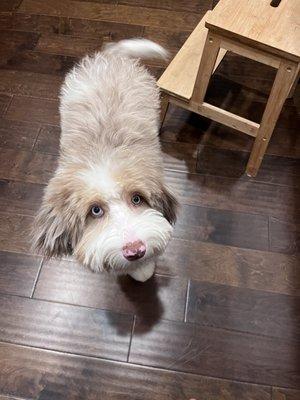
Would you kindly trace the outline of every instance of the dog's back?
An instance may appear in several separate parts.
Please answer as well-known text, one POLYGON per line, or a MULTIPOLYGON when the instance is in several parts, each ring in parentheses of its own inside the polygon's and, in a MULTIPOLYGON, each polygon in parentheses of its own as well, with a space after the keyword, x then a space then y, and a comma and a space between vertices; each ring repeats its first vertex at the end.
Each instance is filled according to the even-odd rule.
POLYGON ((81 147, 83 152, 87 148, 90 156, 90 145, 111 146, 115 147, 132 143, 138 140, 155 147, 157 139, 158 126, 159 92, 155 80, 139 61, 140 58, 167 58, 167 53, 160 45, 145 39, 131 39, 107 45, 102 52, 84 58, 67 76, 61 91, 61 103, 60 107, 62 131, 61 146, 63 152, 70 152, 76 140, 76 148, 81 147))

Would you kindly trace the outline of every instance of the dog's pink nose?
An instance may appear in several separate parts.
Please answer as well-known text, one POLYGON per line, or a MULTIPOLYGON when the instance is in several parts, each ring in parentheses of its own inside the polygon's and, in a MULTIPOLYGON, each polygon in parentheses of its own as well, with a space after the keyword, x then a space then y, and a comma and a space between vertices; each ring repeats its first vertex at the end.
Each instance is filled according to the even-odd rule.
POLYGON ((123 256, 129 261, 133 261, 141 258, 145 255, 146 251, 146 247, 144 243, 140 240, 136 240, 138 241, 127 243, 122 249, 123 256))

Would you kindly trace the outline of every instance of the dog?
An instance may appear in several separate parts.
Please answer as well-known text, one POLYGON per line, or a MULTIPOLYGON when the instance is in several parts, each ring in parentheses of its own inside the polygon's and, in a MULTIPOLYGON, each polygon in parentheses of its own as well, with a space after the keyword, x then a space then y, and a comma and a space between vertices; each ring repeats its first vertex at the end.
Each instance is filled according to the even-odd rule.
POLYGON ((176 217, 178 202, 164 182, 162 154, 158 137, 159 127, 160 93, 154 78, 139 61, 144 58, 167 58, 166 50, 154 42, 144 39, 130 39, 107 45, 102 51, 86 57, 68 73, 61 88, 60 103, 61 133, 58 166, 45 191, 42 203, 33 227, 35 249, 48 257, 74 256, 78 262, 94 271, 105 271, 129 275, 138 281, 145 281, 153 275, 157 256, 163 253, 171 237, 176 217))

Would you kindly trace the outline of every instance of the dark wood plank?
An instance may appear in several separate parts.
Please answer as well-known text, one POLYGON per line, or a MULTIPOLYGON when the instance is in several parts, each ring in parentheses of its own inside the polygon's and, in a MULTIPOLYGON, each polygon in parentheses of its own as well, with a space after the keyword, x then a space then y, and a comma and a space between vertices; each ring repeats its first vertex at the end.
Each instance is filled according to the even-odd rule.
POLYGON ((277 217, 287 221, 298 219, 300 210, 295 209, 295 205, 300 201, 300 194, 299 189, 267 184, 253 181, 252 180, 242 181, 221 177, 179 173, 172 171, 166 170, 166 180, 170 186, 178 195, 181 202, 188 205, 196 205, 232 211, 266 215, 277 217))
POLYGON ((283 388, 273 388, 272 393, 272 400, 299 400, 300 396, 300 390, 287 389, 283 388))
POLYGON ((18 12, 30 14, 39 14, 55 16, 63 16, 73 18, 80 18, 94 20, 100 20, 138 25, 175 28, 178 30, 190 30, 199 22, 200 18, 199 14, 183 11, 173 11, 141 7, 132 7, 124 5, 105 4, 88 2, 74 2, 70 0, 65 0, 63 3, 58 0, 50 0, 46 3, 41 0, 23 0, 18 12))
POLYGON ((12 97, 6 94, 1 94, 0 92, 0 117, 5 113, 12 99, 12 97))
POLYGON ((55 125, 59 125, 58 101, 47 99, 42 99, 34 97, 20 96, 14 96, 14 97, 5 115, 6 118, 15 120, 32 122, 47 123, 55 125))
POLYGON ((20 14, 13 12, 0 13, 0 20, 2 29, 8 29, 18 31, 28 32, 49 33, 58 33, 60 29, 60 17, 55 17, 39 15, 20 14))
POLYGON ((11 180, 19 180, 34 183, 47 183, 52 176, 56 168, 57 162, 57 157, 53 155, 49 154, 9 149, 3 148, 0 152, 0 175, 2 179, 11 180))
POLYGON ((62 83, 62 78, 58 76, 47 74, 42 74, 24 71, 5 70, 1 70, 0 77, 0 91, 2 92, 19 95, 53 99, 57 99, 59 92, 60 87, 62 83))
POLYGON ((5 252, 0 252, 0 293, 5 294, 9 294, 25 296, 31 296, 37 276, 40 264, 41 264, 41 257, 29 256, 29 255, 5 252))
POLYGON ((1 40, 0 45, 0 57, 1 55, 0 67, 6 66, 5 65, 10 63, 10 61, 16 54, 21 53, 26 50, 30 50, 34 49, 38 41, 39 34, 34 32, 27 32, 8 30, 0 30, 0 36, 1 40))
POLYGON ((1 67, 2 69, 22 71, 34 73, 45 74, 51 74, 57 76, 63 76, 72 69, 72 68, 79 60, 78 58, 70 56, 43 53, 33 50, 24 50, 13 55, 7 62, 2 64, 1 67))
POLYGON ((197 148, 193 145, 185 143, 174 143, 162 142, 161 146, 163 154, 164 164, 165 168, 171 170, 183 172, 196 172, 197 148))
POLYGON ((100 39, 116 41, 133 37, 138 37, 142 36, 143 30, 143 26, 131 24, 118 23, 106 21, 97 21, 75 18, 63 18, 61 26, 60 33, 77 36, 84 37, 91 37, 95 38, 100 39))
POLYGON ((100 51, 104 41, 100 38, 94 38, 78 37, 67 35, 55 34, 49 35, 43 34, 39 39, 36 48, 37 51, 43 52, 51 54, 55 54, 78 57, 79 58, 83 57, 88 54, 94 53, 96 51, 100 51))
POLYGON ((282 293, 300 296, 299 263, 299 259, 297 254, 293 255, 252 250, 201 242, 172 239, 168 246, 164 255, 160 257, 157 263, 157 272, 159 273, 185 277, 220 284, 225 284, 238 287, 245 288, 265 290, 272 292, 282 293))
POLYGON ((28 215, 34 215, 41 205, 42 197, 44 189, 44 185, 33 184, 29 183, 10 181, 11 180, 0 179, 0 208, 7 213, 19 214, 28 215))
POLYGON ((77 354, 88 355, 123 361, 127 360, 133 317, 129 315, 62 304, 58 304, 6 295, 0 295, 0 308, 2 317, 0 323, 0 341, 27 345, 77 354))
POLYGON ((1 0, 0 5, 0 10, 1 12, 5 11, 11 11, 17 9, 17 8, 20 4, 22 0, 1 0))
POLYGON ((221 244, 247 248, 251 248, 259 250, 268 250, 269 246, 268 225, 268 217, 260 215, 255 215, 244 213, 221 210, 196 206, 182 206, 179 215, 178 221, 175 227, 175 232, 174 236, 181 239, 206 241, 221 244))
POLYGON ((136 282, 128 277, 123 277, 118 279, 114 276, 105 274, 95 274, 78 265, 73 262, 61 260, 51 260, 43 265, 34 295, 35 298, 43 299, 118 311, 131 313, 137 315, 143 319, 147 319, 152 324, 156 323, 158 319, 162 318, 173 320, 183 320, 184 314, 187 280, 182 278, 177 278, 158 276, 142 284, 136 282))
POLYGON ((6 344, 0 344, 0 366, 2 373, 0 377, 0 391, 13 395, 50 400, 61 400, 65 399, 76 400, 82 399, 89 400, 101 399, 110 400, 136 400, 187 399, 196 398, 206 400, 250 400, 270 400, 270 391, 268 387, 246 384, 225 380, 208 378, 195 375, 140 367, 127 364, 84 357, 75 357, 54 352, 6 344))
MULTIPOLYGON (((295 222, 287 222, 283 220, 276 218, 270 218, 270 223, 269 227, 270 233, 270 248, 272 251, 293 254, 299 254, 300 248, 300 224, 296 216, 295 216, 295 222)), ((296 215, 296 211, 297 203, 295 203, 295 215, 296 215)))
POLYGON ((162 9, 168 10, 187 11, 203 14, 212 7, 212 0, 188 0, 183 3, 182 1, 178 0, 168 0, 164 1, 156 0, 146 0, 142 1, 136 0, 119 0, 117 4, 124 4, 132 6, 141 6, 162 9))
POLYGON ((238 288, 230 286, 204 282, 191 281, 190 285, 186 321, 201 324, 201 325, 253 333, 275 337, 289 338, 292 340, 300 340, 300 297, 291 296, 250 289, 238 288))
POLYGON ((37 140, 35 144, 34 150, 39 152, 57 155, 59 154, 59 148, 60 136, 61 132, 59 126, 43 125, 39 133, 37 140))
POLYGON ((267 95, 269 94, 275 77, 276 72, 275 68, 266 65, 230 52, 228 52, 219 66, 218 71, 219 75, 228 79, 234 83, 247 87, 251 89, 256 90, 267 95))
POLYGON ((138 364, 194 373, 261 384, 276 385, 294 388, 300 388, 300 367, 296 355, 298 350, 298 342, 286 341, 282 339, 230 331, 208 327, 202 327, 195 324, 161 321, 150 329, 143 322, 137 321, 131 347, 129 361, 138 364), (144 335, 139 335, 140 330, 144 335))
MULTIPOLYGON (((213 175, 249 180, 245 172, 250 153, 242 151, 227 150, 209 146, 198 146, 197 171, 202 174, 213 175)), ((300 187, 300 159, 275 156, 265 155, 262 164, 256 177, 251 180, 276 184, 300 187)))
POLYGON ((0 250, 5 251, 19 252, 22 253, 31 254, 31 250, 30 235, 30 228, 33 220, 32 217, 12 214, 8 214, 0 213, 0 250))
POLYGON ((23 149, 30 150, 32 149, 40 129, 40 125, 35 123, 14 121, 3 119, 5 118, 0 118, 0 147, 15 149, 23 149))

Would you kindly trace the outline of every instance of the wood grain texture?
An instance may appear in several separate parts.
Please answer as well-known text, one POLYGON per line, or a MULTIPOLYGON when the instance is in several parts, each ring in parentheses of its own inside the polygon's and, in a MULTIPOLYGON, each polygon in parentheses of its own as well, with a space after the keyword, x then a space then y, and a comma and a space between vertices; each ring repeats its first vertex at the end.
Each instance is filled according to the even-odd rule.
MULTIPOLYGON (((250 155, 250 153, 242 151, 224 150, 209 146, 198 146, 199 155, 198 153, 197 171, 202 174, 214 175, 227 177, 248 179, 244 173, 246 165, 250 155)), ((300 187, 300 159, 275 156, 265 155, 261 166, 257 175, 253 180, 269 183, 274 183, 282 185, 293 186, 300 187)))
POLYGON ((61 18, 62 23, 61 24, 60 33, 70 35, 84 37, 88 37, 106 41, 108 40, 117 41, 122 39, 126 39, 130 37, 141 37, 144 29, 141 25, 128 24, 105 21, 97 21, 75 18, 61 18))
POLYGON ((300 35, 297 29, 297 19, 300 14, 300 7, 299 3, 282 0, 281 7, 271 7, 268 2, 263 3, 258 0, 247 3, 236 4, 228 0, 223 0, 216 5, 213 13, 207 21, 207 27, 216 32, 228 34, 232 37, 238 38, 242 42, 250 43, 254 48, 259 48, 262 44, 267 50, 296 60, 300 58, 300 51, 297 45, 300 39, 300 35), (275 29, 277 33, 275 38, 272 34, 275 29))
POLYGON ((0 341, 15 343, 84 355, 89 355, 118 360, 126 362, 133 319, 131 315, 119 314, 99 310, 52 303, 6 295, 0 295, 0 308, 2 317, 0 324, 0 341))
POLYGON ((6 111, 12 99, 12 97, 8 95, 4 94, 0 94, 0 117, 5 114, 6 111))
POLYGON ((272 400, 298 400, 300 396, 300 390, 296 390, 280 388, 273 388, 272 393, 272 400))
POLYGON ((77 400, 81 399, 92 400, 102 398, 109 400, 152 400, 189 398, 200 398, 206 400, 250 400, 270 400, 270 391, 268 387, 232 382, 227 380, 215 379, 188 374, 140 367, 122 363, 112 362, 83 357, 75 357, 54 352, 5 344, 0 344, 0 367, 3 372, 0 376, 0 390, 15 395, 48 400, 52 399, 63 400, 67 394, 69 400, 77 400))
POLYGON ((0 20, 2 29, 7 29, 17 31, 27 32, 50 33, 58 33, 60 29, 60 19, 57 17, 46 16, 42 15, 26 14, 19 14, 15 12, 0 13, 0 20))
POLYGON ((16 9, 17 9, 21 2, 21 0, 2 0, 0 4, 0 11, 3 12, 12 11, 16 9))
POLYGON ((27 123, 16 121, 7 120, 3 118, 0 118, 0 147, 4 148, 19 149, 23 149, 30 150, 32 149, 40 129, 40 125, 35 123, 27 123))
POLYGON ((33 184, 13 181, 5 179, 0 179, 0 208, 8 213, 23 215, 34 215, 40 207, 42 201, 42 197, 44 189, 44 185, 33 184))
POLYGON ((40 37, 36 46, 36 50, 42 52, 53 54, 58 54, 67 56, 71 56, 80 58, 85 56, 85 55, 94 53, 96 51, 100 51, 103 44, 103 40, 99 38, 86 38, 76 37, 68 35, 61 35, 53 34, 51 35, 43 35, 40 37))
POLYGON ((19 180, 34 183, 47 183, 52 176, 57 164, 57 157, 50 154, 45 154, 20 150, 7 149, 3 148, 0 153, 0 175, 2 179, 13 180, 19 180))
POLYGON ((134 281, 128 277, 123 277, 119 279, 113 276, 104 274, 95 274, 72 262, 63 260, 51 260, 43 266, 34 295, 35 298, 113 310, 120 312, 127 312, 137 315, 143 319, 151 321, 151 325, 155 323, 161 318, 173 320, 183 320, 184 315, 187 280, 182 278, 176 278, 157 276, 143 284, 134 281))
POLYGON ((8 62, 1 64, 2 69, 18 71, 52 75, 62 77, 73 68, 73 67, 79 60, 77 57, 44 53, 33 50, 25 50, 21 52, 18 52, 11 57, 8 62))
POLYGON ((23 254, 4 252, 0 251, 0 294, 10 294, 30 297, 32 293, 42 259, 42 257, 30 256, 23 254))
POLYGON ((175 227, 175 231, 174 236, 181 239, 206 241, 221 244, 247 248, 251 248, 259 250, 268 250, 269 246, 268 223, 268 217, 260 215, 254 215, 238 212, 238 213, 222 210, 218 210, 210 208, 190 206, 182 206, 179 215, 178 221, 175 227))
POLYGON ((30 242, 30 228, 33 221, 32 217, 22 215, 8 214, 0 213, 0 250, 5 251, 9 251, 30 254, 31 243, 30 242))
POLYGON ((21 121, 37 122, 42 123, 47 123, 57 125, 59 124, 58 102, 54 100, 35 98, 36 97, 19 96, 15 96, 10 104, 7 111, 5 115, 6 118, 21 121))
POLYGON ((137 321, 135 330, 144 332, 142 336, 137 333, 133 336, 129 360, 131 362, 149 366, 158 367, 231 379, 238 379, 255 383, 271 385, 279 385, 294 388, 299 388, 299 381, 300 369, 297 357, 298 342, 286 341, 282 339, 273 338, 206 327, 201 327, 194 324, 160 321, 152 330, 145 333, 147 327, 141 322, 137 321))
POLYGON ((54 75, 34 73, 25 71, 1 70, 0 79, 0 91, 2 92, 24 96, 29 96, 52 99, 57 99, 59 92, 60 87, 62 83, 62 78, 54 75))
POLYGON ((171 144, 167 142, 162 142, 161 146, 163 154, 164 167, 167 169, 176 171, 185 172, 196 172, 197 154, 197 148, 193 145, 185 143, 173 143, 171 144))
POLYGON ((269 227, 270 233, 270 250, 283 253, 296 254, 299 258, 300 246, 300 225, 299 220, 297 217, 296 202, 295 204, 295 217, 294 221, 290 222, 286 222, 285 220, 276 218, 270 218, 270 223, 269 227))
POLYGON ((299 256, 296 254, 292 255, 252 250, 195 241, 189 241, 177 239, 173 239, 168 246, 165 253, 159 259, 157 265, 157 272, 160 273, 186 277, 203 281, 220 284, 224 284, 237 287, 253 289, 258 289, 266 291, 295 295, 300 296, 299 267, 299 256))
POLYGON ((25 13, 34 13, 55 16, 64 16, 72 18, 78 18, 94 20, 101 20, 113 22, 147 26, 154 26, 158 27, 163 26, 180 30, 185 30, 187 26, 190 27, 196 25, 200 16, 194 13, 186 12, 172 11, 142 7, 132 7, 124 5, 120 5, 86 2, 75 2, 68 0, 61 2, 57 0, 51 0, 46 3, 41 0, 23 0, 22 5, 18 8, 18 12, 25 13))
POLYGON ((300 297, 265 292, 251 289, 239 288, 211 283, 192 281, 190 285, 186 321, 200 324, 200 325, 252 333, 271 337, 288 338, 292 340, 299 340, 300 336, 300 297))
POLYGON ((61 130, 58 126, 47 125, 43 125, 40 131, 34 147, 34 150, 38 152, 51 154, 56 155, 58 155, 59 151, 59 146, 61 130))
POLYGON ((256 182, 250 180, 242 181, 221 177, 179 173, 166 170, 166 179, 171 188, 178 194, 180 200, 183 204, 204 206, 232 211, 266 215, 277 217, 289 220, 299 219, 299 213, 295 207, 300 200, 300 194, 299 189, 256 182))
POLYGON ((198 0, 194 1, 192 0, 188 0, 183 3, 182 1, 178 0, 167 0, 162 2, 158 0, 146 0, 142 2, 138 0, 120 0, 117 4, 124 4, 132 6, 139 6, 143 3, 143 6, 148 7, 168 10, 189 11, 201 14, 205 12, 212 7, 212 0, 198 0))
POLYGON ((1 62, 0 65, 2 67, 7 63, 9 63, 11 58, 17 53, 22 52, 26 50, 30 50, 34 49, 37 43, 39 36, 39 34, 35 32, 28 32, 9 30, 1 30, 0 33, 1 40, 0 45, 1 62))

